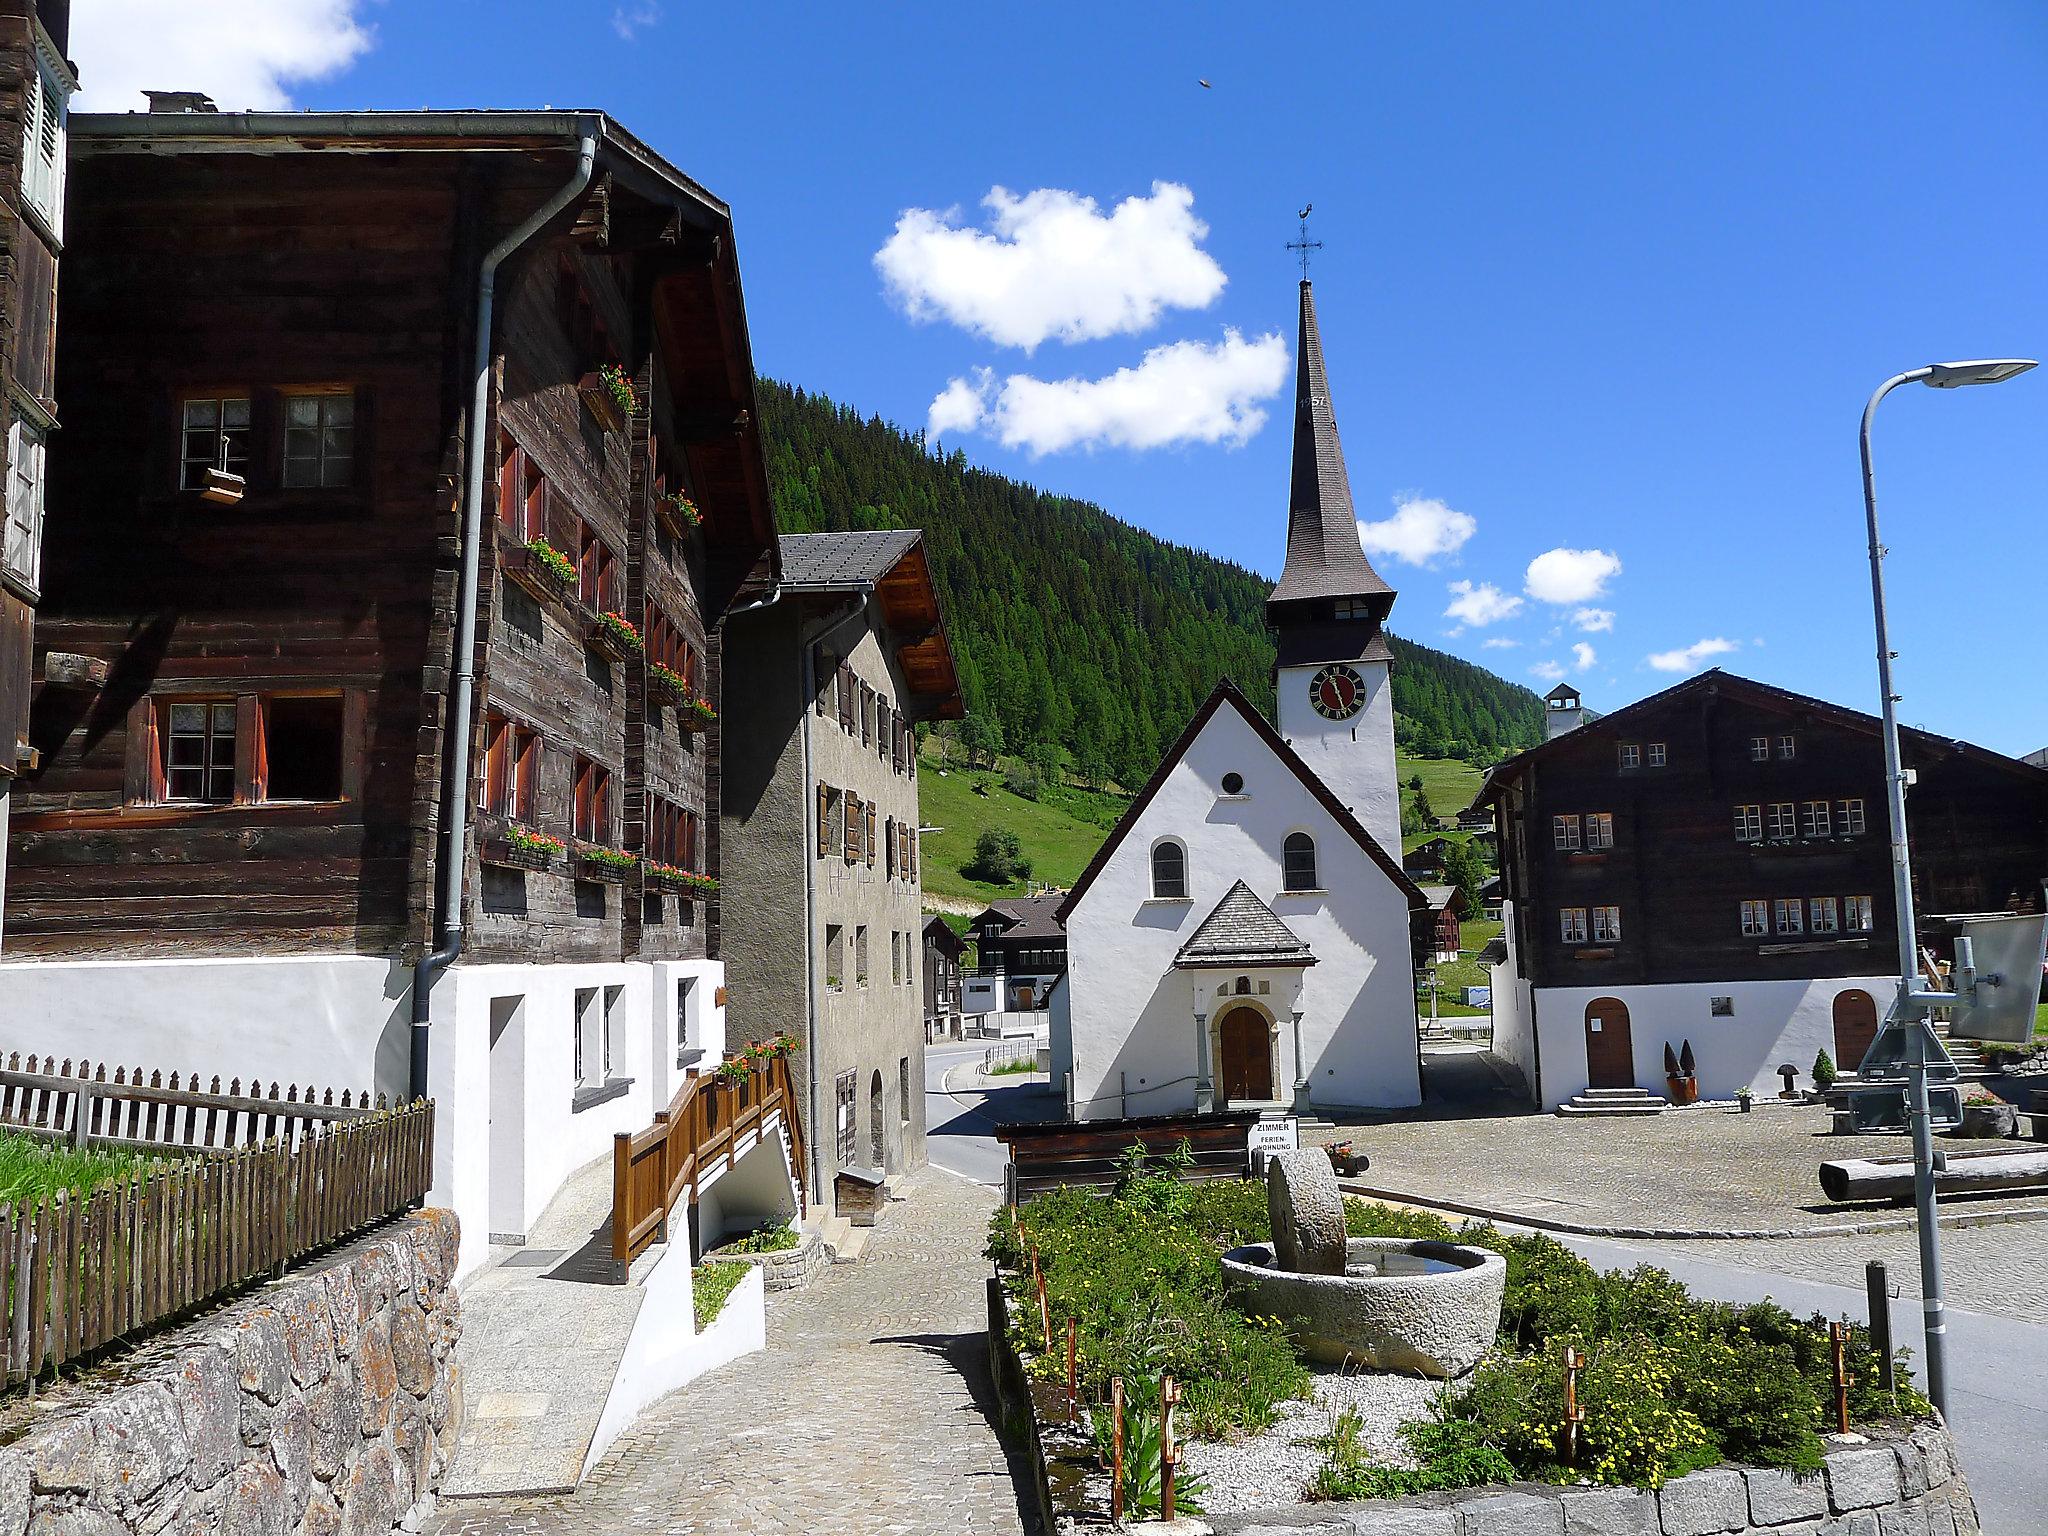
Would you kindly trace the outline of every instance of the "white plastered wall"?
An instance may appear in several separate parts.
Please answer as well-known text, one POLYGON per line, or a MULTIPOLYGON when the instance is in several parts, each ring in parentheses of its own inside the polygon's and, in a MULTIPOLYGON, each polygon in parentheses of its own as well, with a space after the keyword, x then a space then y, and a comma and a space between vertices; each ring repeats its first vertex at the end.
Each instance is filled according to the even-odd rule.
POLYGON ((1350 720, 1332 721, 1315 712, 1308 689, 1320 666, 1289 667, 1280 671, 1277 681, 1278 732, 1385 849, 1397 855, 1401 845, 1399 791, 1395 756, 1393 694, 1388 663, 1359 661, 1349 664, 1366 685, 1365 703, 1350 720))
POLYGON ((1520 976, 1513 903, 1504 900, 1502 910, 1508 955, 1505 961, 1490 968, 1492 1026, 1492 1052, 1521 1071, 1523 1081, 1533 1098, 1537 1093, 1536 1039, 1531 1016, 1530 987, 1520 976))
MULTIPOLYGON (((1196 1100, 1195 982, 1172 966, 1174 954, 1239 877, 1316 953, 1301 990, 1303 1048, 1313 1100, 1328 1105, 1407 1107, 1421 1102, 1407 896, 1230 705, 1217 709, 1068 917, 1070 1030, 1077 1118, 1117 1116, 1120 1084, 1131 1115, 1189 1109, 1196 1100), (1150 899, 1150 849, 1169 834, 1188 848, 1189 901, 1150 899), (1320 891, 1283 894, 1280 851, 1287 833, 1307 830, 1317 842, 1320 891), (1219 783, 1228 771, 1244 775, 1245 794, 1224 798, 1219 783)), ((1203 1013, 1213 1012, 1215 977, 1204 984, 1203 1013)))

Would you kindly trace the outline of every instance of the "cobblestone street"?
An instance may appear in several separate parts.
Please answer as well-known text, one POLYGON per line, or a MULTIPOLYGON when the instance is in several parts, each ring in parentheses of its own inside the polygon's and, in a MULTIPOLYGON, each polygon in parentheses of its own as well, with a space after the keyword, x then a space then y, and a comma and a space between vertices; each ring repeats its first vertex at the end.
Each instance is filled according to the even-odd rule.
POLYGON ((506 1536, 510 1533, 692 1532, 713 1536, 876 1536, 1006 1536, 1026 1530, 1015 1484, 993 1425, 984 1353, 984 1232, 994 1193, 930 1168, 910 1178, 906 1201, 889 1207, 861 1263, 829 1268, 801 1293, 769 1299, 767 1350, 721 1368, 660 1403, 620 1440, 577 1494, 553 1498, 444 1502, 431 1530, 438 1536, 506 1536))

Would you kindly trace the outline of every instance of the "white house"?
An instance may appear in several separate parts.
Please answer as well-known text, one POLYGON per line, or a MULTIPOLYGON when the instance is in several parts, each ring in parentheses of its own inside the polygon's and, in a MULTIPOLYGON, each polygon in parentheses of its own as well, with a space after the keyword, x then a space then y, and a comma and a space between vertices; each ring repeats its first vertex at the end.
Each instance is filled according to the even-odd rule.
POLYGON ((1421 1102, 1411 915, 1425 908, 1421 892, 1401 871, 1389 648, 1381 626, 1396 596, 1364 556, 1330 398, 1309 282, 1302 282, 1292 486, 1285 567, 1267 605, 1277 642, 1278 730, 1228 681, 1219 683, 1059 909, 1067 932, 1068 974, 1050 997, 1053 1066, 1079 1119, 1251 1104, 1407 1107, 1421 1102))

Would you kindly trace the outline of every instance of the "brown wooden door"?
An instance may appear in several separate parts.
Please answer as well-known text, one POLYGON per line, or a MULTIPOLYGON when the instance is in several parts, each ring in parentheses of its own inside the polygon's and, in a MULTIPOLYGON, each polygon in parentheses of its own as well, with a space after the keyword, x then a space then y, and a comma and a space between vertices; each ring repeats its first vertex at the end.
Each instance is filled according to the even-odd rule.
POLYGON ((1589 1088, 1624 1088, 1636 1086, 1629 1013, 1625 1004, 1616 998, 1598 998, 1587 1006, 1585 1022, 1589 1088))
POLYGON ((1220 1027, 1221 1081, 1225 1101, 1266 1100, 1273 1098, 1270 1041, 1267 1021, 1253 1009, 1240 1007, 1225 1014, 1220 1027))
POLYGON ((1878 1031, 1879 1020, 1873 997, 1865 991, 1853 989, 1837 994, 1833 1003, 1834 1058, 1837 1067, 1843 1074, 1853 1074, 1867 1053, 1878 1031))

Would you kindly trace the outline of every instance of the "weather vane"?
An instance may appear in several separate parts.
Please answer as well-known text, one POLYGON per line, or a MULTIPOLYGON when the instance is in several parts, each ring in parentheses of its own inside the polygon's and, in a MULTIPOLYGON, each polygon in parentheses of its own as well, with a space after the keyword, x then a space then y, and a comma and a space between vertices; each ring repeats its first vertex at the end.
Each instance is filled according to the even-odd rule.
POLYGON ((1310 252, 1322 248, 1323 242, 1308 239, 1307 220, 1313 209, 1313 203, 1304 206, 1298 213, 1301 227, 1300 239, 1295 242, 1288 242, 1286 248, 1299 252, 1303 281, 1308 282, 1310 252))

